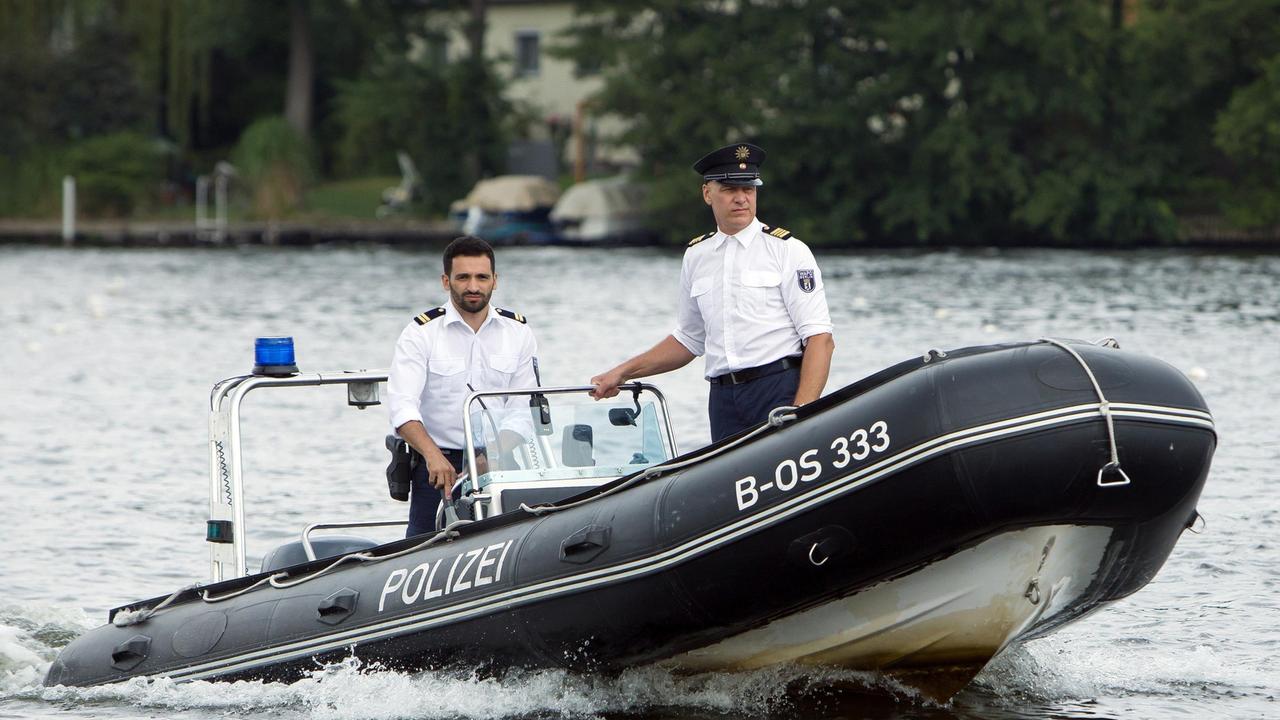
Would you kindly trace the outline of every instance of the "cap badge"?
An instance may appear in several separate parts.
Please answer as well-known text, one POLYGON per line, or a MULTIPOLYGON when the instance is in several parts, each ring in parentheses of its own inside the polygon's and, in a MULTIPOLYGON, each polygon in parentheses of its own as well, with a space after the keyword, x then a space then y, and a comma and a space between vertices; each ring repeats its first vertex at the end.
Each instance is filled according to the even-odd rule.
POLYGON ((737 160, 742 161, 746 160, 749 156, 750 152, 748 148, 744 146, 738 146, 735 150, 735 156, 737 160))
POLYGON ((747 164, 745 163, 740 163, 739 166, 740 169, 744 170, 747 168, 747 164))

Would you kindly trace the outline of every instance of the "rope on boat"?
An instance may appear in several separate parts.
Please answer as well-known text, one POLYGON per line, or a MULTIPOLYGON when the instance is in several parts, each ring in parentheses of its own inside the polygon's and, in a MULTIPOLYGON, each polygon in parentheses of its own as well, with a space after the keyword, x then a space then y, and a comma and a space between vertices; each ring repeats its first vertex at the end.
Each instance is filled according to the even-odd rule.
MULTIPOLYGON (((443 540, 452 540, 461 536, 456 527, 472 522, 468 520, 459 520, 432 534, 421 542, 397 552, 385 555, 376 555, 363 551, 340 556, 324 568, 293 580, 287 580, 291 576, 286 572, 278 572, 263 578, 248 586, 223 595, 211 596, 207 590, 201 591, 200 596, 206 603, 218 603, 247 593, 266 583, 278 589, 285 589, 302 584, 331 571, 340 565, 349 562, 379 562, 403 556, 431 546, 443 540)), ((158 610, 179 593, 197 586, 191 586, 179 591, 154 609, 158 610)))
MULTIPOLYGON (((781 406, 770 411, 767 422, 727 444, 687 457, 683 460, 655 465, 606 491, 571 504, 530 506, 522 503, 519 509, 536 516, 573 508, 611 495, 665 473, 691 466, 735 448, 774 428, 778 428, 797 419, 795 406, 781 406)), ((260 579, 251 585, 223 595, 211 596, 207 589, 198 592, 205 603, 217 603, 243 595, 265 584, 281 589, 297 586, 329 572, 347 562, 380 562, 413 553, 442 541, 449 541, 461 536, 456 527, 472 522, 467 520, 457 520, 419 543, 400 551, 387 555, 376 556, 364 551, 341 556, 320 570, 290 581, 288 572, 278 572, 260 579)), ((1120 466, 1110 405, 1088 363, 1073 349, 1061 341, 1046 337, 1040 340, 1063 349, 1079 363, 1093 386, 1100 402, 1100 411, 1105 419, 1110 443, 1111 460, 1098 471, 1097 484, 1103 487, 1127 485, 1130 479, 1120 466), (1103 475, 1112 469, 1123 479, 1104 483, 1103 475)), ((150 608, 124 609, 116 613, 111 622, 118 627, 126 627, 144 622, 169 605, 184 593, 199 588, 199 584, 192 584, 175 591, 158 604, 150 608)), ((948 355, 944 351, 932 350, 923 357, 926 363, 933 359, 945 359, 948 355)), ((1094 344, 1102 347, 1119 348, 1114 338, 1104 338, 1094 344)))
MULTIPOLYGON (((287 572, 279 572, 263 578, 248 586, 223 595, 213 596, 205 589, 199 593, 205 603, 217 603, 245 594, 265 584, 280 589, 294 587, 327 573, 346 562, 378 562, 403 556, 431 546, 442 541, 449 541, 460 537, 457 527, 473 522, 469 520, 457 520, 419 543, 395 553, 376 556, 364 551, 341 556, 320 570, 292 580, 287 572)), ((683 468, 730 450, 773 428, 777 428, 796 419, 795 406, 781 406, 770 411, 767 422, 728 444, 677 462, 652 466, 623 483, 597 495, 568 505, 541 505, 532 507, 522 503, 520 509, 536 516, 573 507, 605 497, 669 471, 683 468)), ((145 612, 145 617, 135 622, 142 622, 182 593, 198 586, 191 586, 176 592, 155 608, 145 612)), ((118 618, 125 613, 117 613, 118 618)))
POLYGON ((153 607, 131 608, 127 608, 116 612, 111 623, 118 627, 124 627, 142 623, 170 604, 183 593, 197 588, 199 584, 192 584, 179 589, 168 596, 165 600, 153 607))
MULTIPOLYGON (((1110 461, 1101 467, 1098 472, 1096 482, 1099 487, 1111 487, 1129 485, 1130 479, 1121 467, 1119 459, 1113 419, 1109 402, 1106 398, 1092 370, 1080 354, 1064 342, 1051 338, 1045 337, 1040 340, 1058 347, 1070 354, 1080 365, 1091 383, 1100 402, 1099 410, 1105 420, 1110 447, 1110 461), (1104 481, 1104 475, 1112 470, 1119 475, 1120 480, 1104 481)), ((1118 343, 1112 338, 1105 338, 1094 344, 1102 347, 1119 348, 1118 343)))
POLYGON ((657 477, 662 474, 696 464, 734 448, 773 428, 777 428, 796 419, 796 406, 781 406, 771 410, 766 423, 733 441, 700 454, 696 454, 679 461, 657 464, 633 476, 624 482, 600 493, 576 502, 567 504, 547 504, 531 506, 522 502, 520 510, 538 516, 572 508, 604 498, 640 483, 657 477))

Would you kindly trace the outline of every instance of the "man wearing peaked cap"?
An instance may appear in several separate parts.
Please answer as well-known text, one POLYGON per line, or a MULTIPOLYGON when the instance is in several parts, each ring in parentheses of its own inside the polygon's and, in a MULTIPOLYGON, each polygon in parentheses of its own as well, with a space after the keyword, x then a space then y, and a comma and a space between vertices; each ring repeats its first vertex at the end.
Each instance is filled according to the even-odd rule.
POLYGON ((762 148, 748 143, 742 143, 724 147, 711 152, 704 156, 694 164, 694 170, 702 175, 704 182, 715 181, 728 186, 762 186, 763 182, 760 178, 759 166, 765 161, 766 153, 762 148))
POLYGON ((809 248, 784 228, 764 224, 756 216, 757 188, 764 185, 759 172, 767 154, 761 147, 745 142, 724 146, 703 156, 692 167, 702 178, 702 196, 716 220, 716 229, 693 238, 682 263, 677 328, 654 347, 591 379, 594 398, 614 397, 623 382, 680 368, 700 355, 705 356, 705 376, 710 383, 709 411, 713 443, 765 421, 773 407, 805 404, 819 398, 827 380, 834 343, 820 270, 809 248))

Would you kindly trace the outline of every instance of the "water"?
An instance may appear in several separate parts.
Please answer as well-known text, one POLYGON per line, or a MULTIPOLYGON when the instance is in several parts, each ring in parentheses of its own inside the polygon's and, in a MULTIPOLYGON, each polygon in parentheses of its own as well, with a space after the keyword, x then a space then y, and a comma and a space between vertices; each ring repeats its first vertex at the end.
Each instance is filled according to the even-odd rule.
MULTIPOLYGON (((1202 535, 1185 534, 1161 573, 1142 591, 1056 634, 1004 654, 947 707, 931 705, 884 681, 859 673, 776 668, 752 673, 679 677, 647 668, 604 679, 535 671, 497 680, 460 675, 407 675, 351 665, 323 668, 299 683, 178 684, 142 681, 89 690, 38 687, 51 658, 70 637, 105 620, 106 609, 206 578, 207 396, 213 381, 248 371, 256 335, 293 334, 304 371, 386 367, 395 337, 412 315, 441 302, 438 253, 382 249, 118 251, 0 247, 0 540, 10 552, 0 557, 0 718, 411 718, 693 718, 1280 717, 1280 551, 1277 356, 1280 352, 1280 255, 1028 251, 824 253, 822 259, 838 344, 829 389, 926 350, 1053 335, 1091 339, 1115 335, 1126 349, 1157 355, 1195 377, 1217 419, 1221 442, 1200 507, 1208 522, 1202 535)), ((338 387, 250 396, 244 422, 251 561, 313 520, 400 518, 406 507, 388 499, 383 478, 385 410, 349 410, 338 387)), ((501 249, 497 301, 527 314, 538 338, 545 383, 576 384, 660 339, 672 326, 680 255, 649 250, 566 250, 501 249)), ((683 450, 707 442, 706 389, 699 363, 662 377, 683 450)))

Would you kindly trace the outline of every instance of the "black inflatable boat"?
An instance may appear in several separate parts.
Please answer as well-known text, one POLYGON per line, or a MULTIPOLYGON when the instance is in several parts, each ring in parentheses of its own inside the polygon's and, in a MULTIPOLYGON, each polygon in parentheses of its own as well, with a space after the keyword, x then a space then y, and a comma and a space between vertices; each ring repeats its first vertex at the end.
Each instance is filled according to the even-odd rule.
POLYGON ((351 405, 375 404, 381 372, 234 378, 215 387, 211 420, 212 582, 111 611, 110 623, 73 640, 52 664, 45 684, 95 685, 143 675, 187 679, 288 679, 351 655, 398 669, 550 667, 597 673, 655 662, 690 670, 732 670, 792 662, 884 671, 946 698, 1009 644, 1042 634, 1143 587, 1159 570, 1183 530, 1191 526, 1216 443, 1213 421, 1199 393, 1181 373, 1159 361, 1105 344, 1046 340, 932 353, 890 368, 804 407, 777 409, 768 423, 689 454, 677 455, 661 393, 637 383, 611 401, 592 403, 581 388, 538 388, 511 394, 479 393, 469 398, 468 435, 487 447, 502 429, 529 439, 516 453, 469 452, 470 473, 439 532, 380 545, 350 537, 310 537, 316 531, 365 523, 315 525, 264 561, 262 572, 246 574, 238 411, 244 392, 259 386, 345 383, 351 405))

